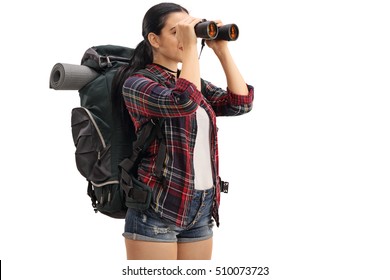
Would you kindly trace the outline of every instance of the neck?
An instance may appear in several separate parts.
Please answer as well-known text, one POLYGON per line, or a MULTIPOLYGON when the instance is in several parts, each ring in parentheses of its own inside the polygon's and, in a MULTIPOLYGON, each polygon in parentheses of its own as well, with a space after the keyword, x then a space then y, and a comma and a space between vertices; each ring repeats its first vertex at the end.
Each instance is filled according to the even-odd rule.
POLYGON ((158 63, 153 62, 155 63, 154 64, 162 68, 168 72, 173 74, 177 74, 177 69, 176 71, 169 69, 169 68, 162 65, 158 63))

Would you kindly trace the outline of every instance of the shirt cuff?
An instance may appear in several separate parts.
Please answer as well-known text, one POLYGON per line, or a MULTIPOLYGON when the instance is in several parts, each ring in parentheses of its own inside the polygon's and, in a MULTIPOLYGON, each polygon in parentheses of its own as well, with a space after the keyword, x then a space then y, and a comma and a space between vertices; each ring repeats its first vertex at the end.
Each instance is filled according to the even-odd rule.
POLYGON ((228 89, 227 90, 227 91, 229 95, 230 104, 235 105, 239 105, 250 104, 253 102, 254 96, 254 87, 250 85, 247 85, 248 91, 248 95, 241 95, 234 93, 228 89))

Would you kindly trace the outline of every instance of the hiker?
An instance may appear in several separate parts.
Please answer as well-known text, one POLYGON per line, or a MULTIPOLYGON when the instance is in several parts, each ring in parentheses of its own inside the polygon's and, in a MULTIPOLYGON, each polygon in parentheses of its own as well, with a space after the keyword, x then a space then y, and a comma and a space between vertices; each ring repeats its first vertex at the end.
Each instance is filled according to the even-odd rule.
MULTIPOLYGON (((143 40, 138 44, 130 63, 118 70, 113 82, 112 96, 116 111, 120 110, 133 122, 136 131, 149 121, 156 118, 162 120, 162 138, 166 147, 166 151, 161 174, 156 174, 157 157, 160 143, 157 139, 153 141, 139 162, 137 179, 152 188, 152 198, 149 207, 145 210, 129 208, 126 215, 124 233, 127 255, 127 259, 148 259, 171 260, 198 259, 203 260, 212 259, 212 229, 215 222, 219 227, 218 208, 220 200, 221 182, 218 171, 218 157, 216 116, 236 116, 249 112, 252 108, 254 89, 245 82, 236 65, 228 47, 228 40, 206 40, 206 44, 215 54, 219 60, 227 80, 227 90, 222 89, 205 80, 201 79, 195 26, 203 20, 190 16, 185 8, 173 3, 161 3, 149 8, 144 17, 142 27, 143 40), (149 71, 156 79, 151 79, 135 71, 142 69, 149 71), (181 62, 181 70, 177 69, 181 62)), ((214 20, 218 27, 223 26, 221 20, 214 20)))

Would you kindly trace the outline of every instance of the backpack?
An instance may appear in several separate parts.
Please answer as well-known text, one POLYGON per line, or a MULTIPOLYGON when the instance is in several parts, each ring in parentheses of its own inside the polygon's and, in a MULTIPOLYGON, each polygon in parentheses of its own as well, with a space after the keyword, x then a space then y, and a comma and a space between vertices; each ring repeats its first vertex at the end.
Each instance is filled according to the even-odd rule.
MULTIPOLYGON (((94 211, 113 218, 125 218, 128 207, 144 210, 148 208, 151 202, 152 192, 150 187, 137 180, 137 166, 143 153, 154 139, 158 138, 159 146, 156 163, 156 175, 165 183, 162 173, 162 169, 166 152, 166 148, 162 135, 163 119, 153 119, 142 126, 136 135, 132 121, 124 128, 120 119, 120 115, 112 114, 111 103, 111 85, 115 74, 119 67, 129 63, 134 50, 126 47, 111 45, 93 46, 86 50, 79 65, 57 63, 53 68, 50 77, 50 88, 58 90, 79 90, 80 106, 72 109, 71 116, 71 122, 73 141, 76 148, 75 155, 76 165, 79 172, 87 181, 87 193, 90 198, 94 211)), ((154 81, 159 82, 151 73, 145 70, 138 70, 137 72, 154 81)), ((228 182, 221 181, 221 191, 227 193, 229 187, 228 182)), ((202 79, 202 92, 205 84, 202 79)))
MULTIPOLYGON (((124 128, 120 119, 120 115, 112 114, 111 105, 111 85, 114 76, 119 67, 129 62, 133 49, 125 47, 110 45, 90 47, 84 54, 81 61, 81 65, 89 67, 98 73, 97 77, 79 89, 80 107, 72 108, 71 119, 72 135, 76 149, 75 154, 76 164, 79 172, 88 181, 87 194, 91 199, 93 210, 113 218, 124 218, 128 207, 143 209, 148 208, 151 200, 151 188, 136 180, 136 166, 141 155, 156 136, 162 143, 161 122, 157 120, 149 122, 143 126, 137 136, 134 131, 134 126, 131 122, 124 128)), ((158 157, 161 167, 165 154, 165 146, 161 145, 158 157)), ((157 80, 151 73, 145 70, 139 70, 143 75, 155 81, 157 80)))

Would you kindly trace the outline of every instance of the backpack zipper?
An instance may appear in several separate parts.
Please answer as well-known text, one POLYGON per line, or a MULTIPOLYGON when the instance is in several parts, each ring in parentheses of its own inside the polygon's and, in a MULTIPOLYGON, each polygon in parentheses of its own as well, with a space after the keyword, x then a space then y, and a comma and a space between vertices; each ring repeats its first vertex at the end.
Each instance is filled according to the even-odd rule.
MULTIPOLYGON (((97 125, 97 124, 92 115, 88 109, 84 107, 78 107, 82 109, 88 114, 89 118, 91 121, 97 132, 100 139, 101 143, 103 146, 103 148, 106 148, 106 144, 102 134, 98 126, 97 125)), ((100 151, 99 153, 99 158, 100 156, 100 151)))
POLYGON ((99 184, 92 181, 91 182, 94 187, 102 187, 106 185, 113 184, 119 184, 119 180, 113 180, 109 181, 102 183, 99 184))

